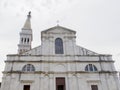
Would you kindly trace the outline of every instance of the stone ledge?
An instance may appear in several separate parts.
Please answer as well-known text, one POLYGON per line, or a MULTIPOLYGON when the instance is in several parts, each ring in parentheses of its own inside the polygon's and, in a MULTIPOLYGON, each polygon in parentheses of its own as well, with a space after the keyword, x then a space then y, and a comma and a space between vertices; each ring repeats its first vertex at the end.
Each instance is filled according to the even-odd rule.
POLYGON ((76 60, 68 61, 51 61, 43 60, 45 61, 41 60, 35 60, 37 61, 27 60, 29 61, 21 60, 17 60, 19 61, 14 60, 10 61, 11 60, 7 60, 4 62, 10 62, 8 63, 13 62, 11 63, 15 62, 19 62, 17 63, 24 62, 30 62, 39 63, 37 62, 42 63, 79 63, 83 62, 86 63, 91 62, 98 63, 96 62, 102 63, 103 62, 110 63, 110 62, 114 63, 116 61, 111 60, 113 61, 102 61, 104 60, 98 61, 80 61, 76 60))
POLYGON ((108 74, 119 73, 116 71, 93 71, 95 72, 91 71, 92 72, 88 71, 75 71, 61 72, 57 72, 51 71, 47 72, 41 71, 27 72, 19 71, 4 71, 3 74, 14 74, 12 73, 17 74, 80 74, 78 73, 85 74, 83 73, 87 74, 85 73, 90 74, 101 74, 110 73, 108 74))

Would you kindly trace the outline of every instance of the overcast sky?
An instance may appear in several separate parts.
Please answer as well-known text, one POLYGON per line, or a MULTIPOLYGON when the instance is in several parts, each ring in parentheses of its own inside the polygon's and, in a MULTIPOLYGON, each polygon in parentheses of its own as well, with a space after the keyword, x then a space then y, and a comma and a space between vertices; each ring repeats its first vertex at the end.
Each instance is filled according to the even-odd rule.
MULTIPOLYGON (((41 44, 40 37, 41 37, 40 33, 41 31, 51 27, 56 26, 56 21, 59 20, 59 24, 62 26, 75 30, 77 33, 76 43, 81 46, 101 54, 112 54, 113 56, 113 60, 115 60, 115 65, 117 70, 120 70, 120 0, 18 0, 0 0, 0 61, 1 59, 0 66, 0 71, 1 73, 4 69, 4 60, 6 60, 6 55, 9 54, 16 54, 18 49, 17 45, 19 42, 19 33, 24 24, 27 15, 30 10, 32 15, 32 21, 31 19, 33 34, 33 38, 32 47, 35 47, 41 44)), ((2 75, 0 72, 0 77, 1 79, 2 75)))

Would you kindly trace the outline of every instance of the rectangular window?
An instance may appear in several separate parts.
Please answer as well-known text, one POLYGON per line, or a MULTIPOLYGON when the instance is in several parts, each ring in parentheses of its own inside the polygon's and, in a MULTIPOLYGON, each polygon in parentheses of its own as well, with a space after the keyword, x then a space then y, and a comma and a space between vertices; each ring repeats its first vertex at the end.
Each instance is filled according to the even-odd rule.
POLYGON ((30 90, 30 85, 24 85, 23 90, 30 90))
POLYGON ((91 85, 91 90, 98 90, 98 86, 96 85, 91 85))

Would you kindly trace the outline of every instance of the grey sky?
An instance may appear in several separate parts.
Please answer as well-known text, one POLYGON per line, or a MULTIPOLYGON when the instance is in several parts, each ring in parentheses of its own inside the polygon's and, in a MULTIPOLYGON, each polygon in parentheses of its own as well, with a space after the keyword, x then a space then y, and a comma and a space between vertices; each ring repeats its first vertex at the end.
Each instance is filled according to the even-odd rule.
MULTIPOLYGON (((117 61, 116 62, 115 65, 118 71, 119 69, 120 71, 120 0, 18 0, 0 0, 0 52, 1 61, 0 66, 0 72, 3 71, 4 66, 4 62, 2 61, 6 60, 6 55, 9 54, 17 53, 17 45, 19 42, 19 33, 25 22, 28 11, 32 11, 32 18, 31 23, 32 21, 33 36, 33 40, 32 47, 34 47, 40 45, 40 31, 47 29, 56 25, 56 21, 58 20, 60 21, 60 25, 74 30, 77 31, 77 36, 76 40, 77 44, 81 46, 101 54, 112 54, 113 56, 113 60, 117 61)), ((1 78, 2 74, 0 74, 1 78)))

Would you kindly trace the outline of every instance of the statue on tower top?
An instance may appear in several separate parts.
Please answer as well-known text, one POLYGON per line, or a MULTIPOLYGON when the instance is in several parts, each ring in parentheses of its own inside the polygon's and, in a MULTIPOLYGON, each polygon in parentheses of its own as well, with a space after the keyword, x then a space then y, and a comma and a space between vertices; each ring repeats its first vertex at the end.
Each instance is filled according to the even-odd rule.
POLYGON ((29 11, 27 16, 28 16, 29 19, 31 16, 31 11, 29 11))

